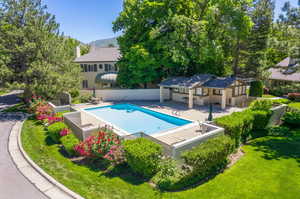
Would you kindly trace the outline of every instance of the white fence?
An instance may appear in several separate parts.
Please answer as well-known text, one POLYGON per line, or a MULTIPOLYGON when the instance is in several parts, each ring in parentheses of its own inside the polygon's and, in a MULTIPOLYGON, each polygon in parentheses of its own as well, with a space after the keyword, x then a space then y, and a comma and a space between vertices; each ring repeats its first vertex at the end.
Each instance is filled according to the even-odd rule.
MULTIPOLYGON (((96 97, 102 98, 102 100, 107 101, 125 101, 144 100, 159 100, 160 98, 160 90, 158 89, 111 89, 107 89, 103 90, 97 90, 95 91, 96 97)), ((93 90, 81 90, 82 95, 83 94, 93 94, 93 90)), ((169 98, 169 90, 165 88, 164 93, 164 98, 169 98)))

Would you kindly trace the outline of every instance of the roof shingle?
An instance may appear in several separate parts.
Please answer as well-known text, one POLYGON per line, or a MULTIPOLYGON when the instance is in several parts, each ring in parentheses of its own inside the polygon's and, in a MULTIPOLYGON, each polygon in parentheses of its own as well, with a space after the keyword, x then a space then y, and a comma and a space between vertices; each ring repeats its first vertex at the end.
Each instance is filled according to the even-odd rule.
POLYGON ((116 62, 121 57, 120 52, 118 48, 113 48, 113 47, 111 48, 97 48, 89 53, 79 57, 74 60, 74 62, 80 63, 89 62, 116 62))

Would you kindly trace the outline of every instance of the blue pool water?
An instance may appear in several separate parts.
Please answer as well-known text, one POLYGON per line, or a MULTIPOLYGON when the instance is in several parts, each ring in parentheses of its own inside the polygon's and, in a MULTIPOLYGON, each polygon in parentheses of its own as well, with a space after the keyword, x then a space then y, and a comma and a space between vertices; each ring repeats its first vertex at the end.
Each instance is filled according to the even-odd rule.
POLYGON ((118 104, 114 105, 92 108, 88 108, 84 110, 99 117, 107 122, 111 123, 117 127, 122 129, 131 134, 139 132, 143 132, 149 135, 156 133, 188 124, 193 122, 186 120, 182 119, 165 114, 157 112, 137 106, 129 104, 118 104))

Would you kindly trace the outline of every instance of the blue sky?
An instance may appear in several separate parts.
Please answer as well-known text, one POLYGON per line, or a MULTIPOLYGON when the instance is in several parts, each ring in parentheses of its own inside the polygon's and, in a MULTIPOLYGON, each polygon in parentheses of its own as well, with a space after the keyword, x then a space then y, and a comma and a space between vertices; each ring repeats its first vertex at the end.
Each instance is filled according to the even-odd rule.
MULTIPOLYGON (((81 41, 87 43, 94 40, 100 39, 109 38, 119 35, 120 33, 115 34, 112 30, 112 23, 116 18, 122 9, 122 4, 123 0, 43 0, 43 3, 48 6, 48 11, 56 16, 57 22, 59 22, 61 31, 68 35, 81 41)), ((275 12, 277 16, 282 6, 286 0, 276 0, 276 8, 275 12)), ((289 0, 293 5, 297 5, 297 0, 289 0)))

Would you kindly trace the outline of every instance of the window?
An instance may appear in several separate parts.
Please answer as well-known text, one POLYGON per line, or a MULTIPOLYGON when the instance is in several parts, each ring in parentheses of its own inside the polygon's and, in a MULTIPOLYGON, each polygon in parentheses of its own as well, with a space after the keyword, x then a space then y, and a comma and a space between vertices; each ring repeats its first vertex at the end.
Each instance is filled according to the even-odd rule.
POLYGON ((89 63, 88 68, 88 72, 91 72, 92 71, 92 67, 89 63))
POLYGON ((208 88, 203 88, 203 96, 208 96, 209 95, 209 91, 208 88))
POLYGON ((105 64, 104 67, 105 67, 105 71, 110 71, 111 69, 111 64, 105 64))
POLYGON ((213 94, 216 95, 222 95, 221 89, 213 89, 213 94))
POLYGON ((88 88, 88 80, 83 80, 82 83, 82 88, 88 88))
POLYGON ((115 71, 118 71, 118 68, 115 64, 115 71))
POLYGON ((88 72, 88 69, 87 64, 84 64, 84 72, 88 72))
POLYGON ((196 88, 196 95, 202 96, 203 94, 203 89, 201 88, 196 88))
POLYGON ((179 89, 179 93, 188 94, 189 93, 189 89, 187 88, 180 87, 179 89))
POLYGON ((99 69, 103 69, 103 64, 99 64, 99 69))
POLYGON ((97 64, 94 64, 94 72, 95 72, 99 71, 97 70, 98 68, 97 69, 97 64))
POLYGON ((81 68, 81 72, 84 72, 84 65, 82 64, 80 64, 81 68))

